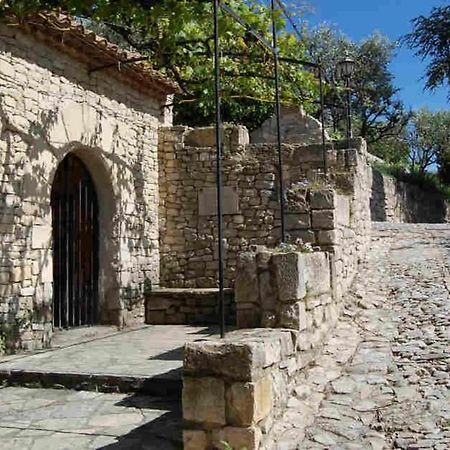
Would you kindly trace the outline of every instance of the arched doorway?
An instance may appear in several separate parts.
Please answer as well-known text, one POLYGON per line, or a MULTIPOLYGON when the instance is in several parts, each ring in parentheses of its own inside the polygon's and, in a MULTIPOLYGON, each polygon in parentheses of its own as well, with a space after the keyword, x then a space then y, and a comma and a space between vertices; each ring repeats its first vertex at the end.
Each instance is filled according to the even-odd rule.
POLYGON ((98 241, 98 202, 95 188, 91 175, 81 159, 72 154, 68 154, 60 164, 56 172, 53 184, 51 198, 52 216, 53 252, 53 324, 55 328, 67 328, 93 324, 97 323, 99 314, 98 307, 98 241))

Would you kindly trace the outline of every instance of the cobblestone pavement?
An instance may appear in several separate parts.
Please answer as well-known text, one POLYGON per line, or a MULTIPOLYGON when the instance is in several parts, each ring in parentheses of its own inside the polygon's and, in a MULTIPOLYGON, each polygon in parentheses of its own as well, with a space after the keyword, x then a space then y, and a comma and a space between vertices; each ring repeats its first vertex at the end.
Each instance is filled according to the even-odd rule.
POLYGON ((0 390, 0 449, 11 450, 57 450, 90 449, 132 450, 136 449, 159 450, 172 450, 181 449, 181 415, 179 403, 140 395, 109 394, 81 391, 42 389, 34 389, 7 387, 0 390))
POLYGON ((372 248, 366 262, 362 264, 343 316, 315 365, 305 373, 305 379, 296 388, 296 396, 291 398, 286 413, 275 425, 276 437, 270 448, 281 450, 343 449, 378 450, 396 448, 413 450, 422 449, 450 450, 450 225, 412 225, 374 224, 372 248))

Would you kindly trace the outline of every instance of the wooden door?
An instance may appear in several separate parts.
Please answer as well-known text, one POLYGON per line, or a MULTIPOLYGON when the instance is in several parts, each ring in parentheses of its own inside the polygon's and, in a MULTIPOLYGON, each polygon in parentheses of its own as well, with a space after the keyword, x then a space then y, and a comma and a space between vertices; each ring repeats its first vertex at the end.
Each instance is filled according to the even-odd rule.
POLYGON ((53 323, 55 328, 66 328, 96 324, 98 319, 98 203, 94 185, 90 174, 83 162, 75 155, 69 154, 61 163, 57 170, 54 181, 51 200, 52 210, 53 242, 53 323))

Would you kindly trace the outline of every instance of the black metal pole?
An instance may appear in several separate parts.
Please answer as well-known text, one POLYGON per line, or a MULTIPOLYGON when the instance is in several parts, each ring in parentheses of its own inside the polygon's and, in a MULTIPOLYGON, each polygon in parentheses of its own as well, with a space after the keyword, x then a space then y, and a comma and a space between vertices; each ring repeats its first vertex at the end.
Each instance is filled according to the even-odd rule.
POLYGON ((350 141, 352 137, 352 133, 351 112, 351 105, 350 84, 350 78, 349 75, 346 79, 347 97, 347 134, 348 146, 350 146, 350 141))
POLYGON ((285 209, 284 186, 282 160, 282 152, 281 129, 280 119, 281 117, 280 96, 279 63, 279 56, 277 44, 277 33, 275 13, 275 4, 274 0, 271 0, 272 25, 274 57, 275 96, 276 112, 277 139, 278 153, 279 179, 279 189, 281 216, 281 241, 286 243, 285 214, 285 209))
POLYGON ((219 19, 218 15, 219 11, 219 0, 213 0, 214 20, 214 54, 215 76, 215 117, 216 121, 215 125, 216 139, 216 179, 217 201, 218 248, 219 263, 218 267, 219 273, 219 292, 218 296, 220 313, 220 332, 222 339, 225 335, 225 322, 224 299, 224 257, 223 234, 223 204, 222 181, 222 139, 221 132, 222 128, 221 107, 220 61, 219 19))
POLYGON ((325 111, 323 87, 323 79, 322 68, 320 65, 318 69, 319 79, 319 88, 320 96, 321 114, 322 136, 323 159, 324 167, 324 173, 326 177, 328 173, 328 157, 326 145, 325 126, 325 111))

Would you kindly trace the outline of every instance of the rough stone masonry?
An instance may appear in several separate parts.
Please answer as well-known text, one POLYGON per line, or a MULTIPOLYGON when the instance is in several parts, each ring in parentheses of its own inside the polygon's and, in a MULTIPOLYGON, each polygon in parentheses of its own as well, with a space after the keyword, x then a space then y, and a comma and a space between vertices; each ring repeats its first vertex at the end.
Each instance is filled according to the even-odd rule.
POLYGON ((79 157, 92 175, 99 202, 99 284, 100 322, 121 325, 143 320, 143 293, 145 286, 159 281, 158 188, 157 142, 159 125, 171 122, 163 107, 173 86, 150 77, 138 84, 125 70, 120 73, 114 68, 89 74, 93 64, 100 65, 106 60, 113 63, 127 54, 117 54, 117 50, 65 16, 54 15, 35 17, 32 25, 16 26, 0 24, 0 325, 8 326, 12 344, 20 348, 42 347, 49 344, 52 331, 52 292, 53 280, 51 196, 53 178, 60 162, 71 152, 79 157), (61 29, 65 30, 64 46, 61 43, 61 29))

